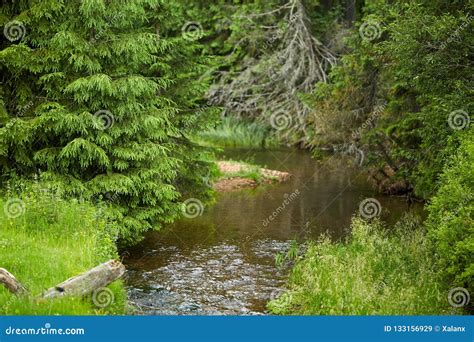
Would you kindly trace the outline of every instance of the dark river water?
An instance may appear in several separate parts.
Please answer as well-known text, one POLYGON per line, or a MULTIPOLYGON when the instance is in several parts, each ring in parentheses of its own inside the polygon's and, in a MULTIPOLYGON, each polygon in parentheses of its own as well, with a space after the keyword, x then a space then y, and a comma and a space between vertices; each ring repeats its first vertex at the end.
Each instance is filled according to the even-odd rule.
POLYGON ((183 219, 161 231, 148 234, 141 244, 124 252, 124 262, 128 269, 126 280, 130 301, 139 308, 138 313, 153 315, 220 315, 265 314, 267 301, 279 293, 284 286, 288 271, 275 266, 275 254, 287 251, 292 241, 304 241, 308 239, 317 239, 322 233, 328 233, 336 240, 347 234, 352 216, 358 213, 360 202, 367 198, 376 198, 382 206, 381 218, 391 224, 409 207, 403 198, 385 197, 374 192, 367 181, 367 175, 349 161, 334 160, 323 163, 316 162, 306 151, 290 150, 231 150, 223 152, 222 159, 250 161, 271 169, 290 172, 293 177, 285 183, 261 186, 255 189, 218 194, 217 203, 212 206, 206 206, 202 215, 191 219, 183 219))

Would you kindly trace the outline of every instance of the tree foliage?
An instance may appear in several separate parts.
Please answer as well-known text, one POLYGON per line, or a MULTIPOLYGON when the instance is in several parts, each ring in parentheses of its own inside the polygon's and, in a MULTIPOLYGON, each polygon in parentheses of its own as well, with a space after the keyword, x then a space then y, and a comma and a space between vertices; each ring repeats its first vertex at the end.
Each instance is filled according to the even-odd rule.
POLYGON ((474 290, 474 203, 473 199, 474 177, 474 134, 470 131, 465 137, 458 151, 446 166, 440 180, 440 186, 439 190, 428 207, 429 211, 428 225, 430 234, 435 243, 440 262, 439 267, 443 272, 451 286, 465 287, 472 294, 474 290))
POLYGON ((205 152, 188 141, 188 135, 206 125, 211 111, 202 108, 201 97, 207 86, 202 82, 194 81, 206 62, 199 55, 199 46, 181 35, 180 27, 175 26, 180 7, 160 0, 140 1, 121 1, 85 0, 83 1, 20 1, 2 7, 2 25, 16 21, 26 32, 20 41, 3 41, 0 54, 2 65, 2 119, 0 127, 0 164, 3 183, 15 177, 29 179, 37 177, 61 188, 66 195, 98 200, 105 199, 112 203, 115 218, 121 227, 121 237, 127 240, 135 240, 145 231, 177 217, 181 210, 182 189, 188 183, 194 184, 204 198, 209 192, 203 179, 210 169, 205 152))
POLYGON ((366 3, 363 17, 358 24, 360 30, 355 30, 346 42, 352 50, 343 56, 330 75, 332 81, 327 85, 318 85, 314 94, 309 96, 308 103, 315 108, 308 122, 313 131, 311 144, 314 148, 331 146, 340 151, 350 151, 350 147, 354 146, 363 151, 373 170, 374 177, 387 191, 391 184, 401 180, 406 184, 398 191, 409 192, 413 189, 416 196, 428 198, 435 193, 437 178, 449 157, 459 145, 459 131, 469 129, 469 115, 472 111, 473 68, 472 64, 473 44, 471 5, 466 3, 409 1, 377 2, 366 3), (364 31, 368 27, 373 31, 364 31))

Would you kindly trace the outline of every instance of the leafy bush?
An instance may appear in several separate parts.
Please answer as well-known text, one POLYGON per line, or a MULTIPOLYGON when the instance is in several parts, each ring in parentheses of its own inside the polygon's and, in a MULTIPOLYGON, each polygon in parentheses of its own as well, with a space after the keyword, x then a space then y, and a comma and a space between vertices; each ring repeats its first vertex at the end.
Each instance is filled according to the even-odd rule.
POLYGON ((316 243, 310 244, 303 258, 298 260, 290 276, 287 292, 269 304, 270 312, 277 314, 329 315, 358 315, 443 314, 450 309, 444 289, 440 284, 440 272, 433 262, 431 245, 418 221, 410 217, 404 217, 392 231, 385 230, 380 222, 369 223, 355 217, 352 223, 352 232, 345 243, 334 243, 326 236, 316 243))
POLYGON ((435 193, 437 177, 442 172, 443 166, 457 147, 456 130, 449 126, 450 114, 456 111, 463 111, 466 116, 473 112, 473 104, 467 100, 473 88, 471 55, 473 43, 471 7, 467 2, 456 2, 442 0, 434 2, 419 1, 367 2, 359 26, 372 22, 379 35, 374 39, 364 39, 358 30, 354 30, 347 43, 352 50, 340 58, 339 65, 332 70, 330 84, 317 84, 315 93, 307 97, 307 103, 315 109, 308 119, 312 147, 342 146, 343 150, 349 146, 356 145, 363 150, 379 184, 390 185, 402 180, 410 184, 403 191, 413 191, 419 197, 427 199, 435 193), (383 109, 376 116, 377 99, 384 104, 383 109))
POLYGON ((104 314, 124 314, 126 295, 122 282, 118 281, 109 286, 112 300, 109 305, 104 308, 95 305, 90 298, 67 297, 54 300, 39 300, 31 298, 39 295, 45 290, 71 277, 88 270, 107 260, 118 258, 115 242, 117 234, 107 223, 101 211, 89 204, 75 200, 64 200, 55 194, 47 191, 41 191, 37 186, 18 194, 11 192, 0 200, 0 251, 1 267, 5 268, 27 287, 32 297, 16 297, 0 285, 0 314, 9 315, 104 314))
POLYGON ((474 203, 473 199, 474 193, 474 130, 465 134, 461 145, 457 153, 445 168, 440 180, 440 187, 428 206, 429 214, 427 223, 430 236, 434 241, 440 260, 439 267, 443 273, 445 282, 452 287, 465 287, 472 295, 474 291, 474 203))

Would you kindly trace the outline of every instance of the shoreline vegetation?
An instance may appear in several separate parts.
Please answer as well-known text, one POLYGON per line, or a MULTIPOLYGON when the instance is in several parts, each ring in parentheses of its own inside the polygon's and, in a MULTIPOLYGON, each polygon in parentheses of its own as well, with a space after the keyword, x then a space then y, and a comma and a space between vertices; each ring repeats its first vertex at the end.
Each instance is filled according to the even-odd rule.
POLYGON ((127 305, 126 294, 122 279, 114 282, 95 296, 57 298, 52 300, 35 298, 48 289, 71 277, 75 276, 111 259, 117 259, 116 235, 103 215, 102 210, 88 203, 75 200, 64 200, 58 194, 45 191, 35 185, 7 197, 23 201, 14 203, 0 198, 0 207, 9 209, 0 211, 0 253, 1 267, 11 272, 27 289, 31 296, 17 296, 11 293, 4 287, 0 285, 0 315, 88 315, 125 314, 127 305))
MULTIPOLYGON (((329 150, 337 156, 349 156, 378 186, 378 191, 425 202, 428 216, 424 223, 408 215, 391 231, 376 220, 365 221, 355 215, 350 237, 336 244, 325 237, 309 243, 305 254, 287 256, 294 264, 286 293, 267 304, 273 314, 474 314, 474 130, 472 126, 473 48, 472 4, 465 1, 381 0, 350 1, 286 0, 219 2, 210 7, 208 1, 51 1, 13 1, 2 4, 0 17, 4 36, 0 49, 1 76, 0 89, 0 265, 13 273, 33 295, 110 259, 118 259, 118 246, 136 244, 150 231, 156 231, 182 217, 185 201, 197 199, 200 207, 213 202, 217 191, 228 191, 285 180, 291 175, 240 162, 216 161, 213 151, 220 147, 270 148, 285 146, 304 149, 322 161, 329 150)), ((68 314, 73 315, 123 314, 129 311, 123 280, 106 287, 113 300, 104 306, 89 297, 41 301, 13 296, 0 285, 0 315, 68 314)))
POLYGON ((394 228, 389 230, 378 221, 368 222, 355 216, 351 225, 351 232, 344 242, 333 243, 328 236, 324 236, 319 240, 308 244, 306 251, 296 262, 288 282, 288 289, 283 295, 267 304, 271 314, 296 315, 435 315, 462 313, 451 309, 445 298, 445 290, 442 285, 440 269, 433 263, 433 250, 419 221, 409 215, 398 222, 394 228))
POLYGON ((287 181, 291 176, 289 173, 275 170, 271 170, 247 163, 243 162, 229 161, 218 161, 217 164, 220 174, 220 176, 213 185, 214 189, 219 192, 234 191, 249 188, 253 188, 261 184, 269 184, 283 182, 287 181))
POLYGON ((272 136, 269 129, 260 123, 242 120, 230 117, 225 117, 215 126, 197 134, 192 138, 193 142, 202 146, 217 148, 267 148, 278 147, 280 144, 276 136, 272 136))
POLYGON ((474 184, 474 136, 472 132, 467 134, 458 152, 446 166, 441 178, 440 188, 427 207, 429 214, 425 222, 421 222, 420 218, 407 214, 390 231, 378 221, 368 221, 356 216, 352 222, 350 235, 344 242, 332 243, 327 236, 308 244, 304 255, 282 256, 296 263, 290 274, 286 293, 268 303, 268 309, 272 314, 299 315, 437 315, 474 313, 474 306, 469 301, 469 293, 473 293, 474 231, 472 191, 474 184))

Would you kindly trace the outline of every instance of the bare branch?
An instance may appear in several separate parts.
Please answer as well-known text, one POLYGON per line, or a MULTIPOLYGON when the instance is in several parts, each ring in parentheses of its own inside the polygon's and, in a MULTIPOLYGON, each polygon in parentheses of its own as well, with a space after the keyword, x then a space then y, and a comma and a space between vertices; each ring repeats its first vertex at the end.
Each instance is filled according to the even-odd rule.
MULTIPOLYGON (((285 28, 276 24, 268 27, 267 40, 262 46, 262 54, 257 58, 249 58, 243 62, 240 71, 221 73, 208 95, 211 104, 218 105, 224 107, 223 115, 228 116, 247 117, 265 121, 270 124, 276 114, 288 116, 292 124, 282 129, 278 129, 278 133, 281 138, 288 140, 290 136, 296 134, 300 136, 304 135, 306 118, 310 111, 297 96, 301 93, 308 93, 314 90, 316 82, 327 82, 327 72, 336 62, 336 58, 322 43, 312 36, 309 26, 309 20, 301 0, 290 0, 287 4, 276 10, 261 15, 271 14, 276 11, 284 13, 283 20, 285 28), (268 54, 264 51, 273 47, 278 47, 268 54)), ((232 54, 227 57, 232 59, 232 54)))

